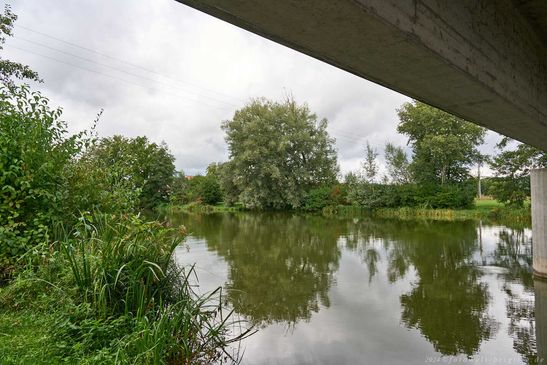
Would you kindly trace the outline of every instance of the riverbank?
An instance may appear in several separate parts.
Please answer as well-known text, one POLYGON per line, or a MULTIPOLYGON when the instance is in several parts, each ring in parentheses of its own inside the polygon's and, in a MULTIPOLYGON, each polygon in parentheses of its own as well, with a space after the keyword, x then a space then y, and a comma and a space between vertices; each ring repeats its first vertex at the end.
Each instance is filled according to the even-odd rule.
MULTIPOLYGON (((521 208, 506 207, 501 203, 492 199, 475 200, 475 207, 471 209, 433 209, 400 207, 402 208, 384 208, 373 210, 363 208, 358 206, 340 205, 335 207, 327 206, 320 213, 327 216, 370 215, 381 218, 414 219, 447 220, 479 219, 507 225, 518 225, 522 226, 531 225, 531 214, 530 205, 528 204, 521 208)), ((233 206, 228 206, 221 204, 213 206, 196 203, 182 205, 165 205, 160 207, 157 211, 161 214, 194 213, 202 214, 215 213, 230 213, 246 211, 241 205, 233 206)), ((303 212, 302 213, 308 214, 311 212, 303 212)))
POLYGON ((507 207, 500 203, 494 200, 485 200, 483 201, 477 201, 475 208, 458 210, 450 209, 434 209, 412 208, 386 209, 379 209, 372 213, 376 216, 386 218, 398 218, 402 219, 417 218, 445 220, 472 219, 490 220, 496 222, 507 223, 505 222, 524 224, 531 224, 531 211, 529 206, 518 208, 507 207))
POLYGON ((51 246, 40 248, 28 253, 21 259, 29 262, 6 286, 0 288, 0 364, 159 364, 172 363, 177 359, 186 363, 210 363, 222 358, 238 363, 239 355, 235 349, 231 354, 230 344, 238 341, 249 334, 244 323, 229 315, 222 316, 226 312, 221 289, 202 295, 195 294, 187 278, 194 275, 193 268, 181 268, 175 263, 173 253, 187 233, 183 227, 169 228, 157 221, 144 221, 139 216, 98 214, 82 217, 71 232, 61 230, 51 246))

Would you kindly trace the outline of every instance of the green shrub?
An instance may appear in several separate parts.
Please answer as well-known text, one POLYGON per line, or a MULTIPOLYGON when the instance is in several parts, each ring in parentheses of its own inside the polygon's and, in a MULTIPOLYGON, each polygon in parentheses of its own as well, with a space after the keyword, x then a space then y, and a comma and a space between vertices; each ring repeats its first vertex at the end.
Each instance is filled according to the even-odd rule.
POLYGON ((212 174, 205 175, 207 176, 197 175, 188 179, 182 175, 176 177, 171 201, 172 203, 182 205, 194 202, 204 203, 210 205, 215 205, 222 201, 223 195, 217 176, 212 174))
POLYGON ((173 156, 165 143, 159 144, 153 143, 143 136, 128 138, 117 135, 112 137, 99 140, 87 150, 80 161, 86 167, 90 167, 92 171, 102 174, 102 179, 94 179, 97 184, 95 190, 108 192, 112 190, 117 191, 117 187, 121 185, 125 192, 138 192, 138 208, 152 208, 161 203, 167 202, 169 197, 169 189, 172 183, 175 169, 173 156))
POLYGON ((84 134, 69 136, 65 122, 61 120, 61 109, 50 109, 47 99, 36 92, 32 92, 25 86, 10 88, 0 86, 0 187, 0 243, 0 281, 13 273, 15 261, 30 248, 49 239, 49 228, 56 222, 70 220, 70 213, 67 209, 66 201, 70 199, 65 169, 83 148, 86 142, 84 134))
POLYGON ((327 206, 332 205, 331 194, 331 188, 328 186, 325 186, 313 189, 312 189, 305 195, 303 203, 303 210, 308 211, 320 211, 327 206))
MULTIPOLYGON (((63 233, 58 244, 61 248, 64 265, 67 269, 62 273, 62 277, 50 282, 35 275, 27 280, 12 283, 13 289, 4 290, 0 296, 0 303, 8 301, 16 295, 33 300, 54 289, 63 293, 64 299, 54 311, 55 323, 51 330, 51 336, 55 339, 56 354, 66 361, 87 364, 169 364, 176 360, 185 363, 211 363, 223 356, 229 355, 225 360, 238 361, 237 351, 230 355, 230 344, 250 334, 225 306, 220 289, 204 296, 199 296, 192 292, 189 280, 193 273, 193 268, 185 272, 176 266, 174 260, 174 249, 185 234, 185 228, 166 228, 158 222, 146 222, 133 215, 94 214, 82 216, 72 231, 63 233), (33 281, 42 285, 27 285, 33 281)), ((28 307, 22 302, 20 307, 11 310, 28 307)))
POLYGON ((530 195, 530 176, 529 176, 510 178, 512 177, 501 177, 491 178, 489 189, 489 193, 497 200, 509 206, 520 208, 524 207, 524 203, 530 195))
POLYGON ((204 203, 211 205, 215 205, 222 201, 222 194, 221 190, 220 185, 216 177, 210 176, 206 176, 201 185, 200 190, 200 197, 204 203))
POLYGON ((309 190, 306 194, 301 205, 304 211, 321 211, 328 207, 334 207, 338 205, 347 204, 347 189, 345 184, 337 184, 332 186, 322 186, 309 190))
POLYGON ((474 202, 474 187, 468 184, 450 185, 417 185, 413 184, 397 185, 390 185, 363 183, 357 183, 350 187, 350 191, 349 195, 351 203, 370 209, 390 208, 413 207, 439 209, 463 209, 472 207, 474 202))

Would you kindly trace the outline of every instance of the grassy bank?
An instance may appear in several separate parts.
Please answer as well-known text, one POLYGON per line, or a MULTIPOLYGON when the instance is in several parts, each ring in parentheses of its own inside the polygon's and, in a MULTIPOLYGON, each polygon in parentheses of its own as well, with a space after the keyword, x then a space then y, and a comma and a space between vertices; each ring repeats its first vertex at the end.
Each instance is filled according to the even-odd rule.
POLYGON ((522 208, 507 207, 495 200, 476 200, 474 208, 458 210, 450 209, 434 209, 412 208, 384 209, 380 209, 373 211, 373 215, 384 218, 414 219, 415 218, 445 220, 472 219, 480 219, 502 224, 508 224, 531 225, 531 213, 529 205, 522 208))
POLYGON ((0 364, 59 364, 63 363, 84 364, 201 364, 212 363, 220 359, 237 363, 239 354, 231 350, 230 344, 248 335, 249 331, 233 332, 246 326, 236 319, 224 308, 221 290, 200 297, 191 290, 188 280, 193 271, 180 269, 174 262, 173 253, 185 233, 183 228, 166 228, 157 222, 145 222, 135 216, 101 215, 82 217, 75 229, 69 232, 59 229, 58 238, 52 246, 39 249, 25 258, 30 264, 9 285, 0 289, 0 364))
MULTIPOLYGON (((328 206, 322 209, 321 213, 326 216, 340 216, 371 215, 382 218, 415 219, 450 220, 473 219, 479 219, 507 225, 512 225, 517 224, 522 226, 531 225, 531 216, 530 205, 528 204, 521 208, 507 207, 495 200, 491 199, 476 199, 474 208, 470 209, 438 209, 416 208, 400 207, 402 208, 384 208, 372 210, 357 206, 349 205, 328 206)), ((162 215, 185 213, 196 213, 200 214, 215 213, 231 213, 245 210, 241 205, 235 206, 228 206, 221 204, 213 206, 197 203, 192 203, 184 205, 163 205, 156 210, 162 215)), ((311 213, 306 211, 301 213, 311 213)))
POLYGON ((156 212, 160 213, 160 215, 165 215, 183 213, 198 213, 202 214, 213 213, 219 213, 236 212, 245 210, 242 205, 228 206, 222 203, 215 205, 210 205, 197 202, 192 202, 192 203, 181 205, 168 204, 162 205, 156 208, 156 212))

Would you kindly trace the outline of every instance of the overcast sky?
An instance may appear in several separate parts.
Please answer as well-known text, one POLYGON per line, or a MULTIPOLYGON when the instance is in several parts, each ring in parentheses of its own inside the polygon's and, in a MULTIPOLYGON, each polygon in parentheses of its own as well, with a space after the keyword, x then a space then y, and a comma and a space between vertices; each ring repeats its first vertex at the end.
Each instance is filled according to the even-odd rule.
MULTIPOLYGON (((38 86, 54 105, 62 106, 71 131, 89 128, 100 110, 105 109, 97 128, 100 136, 119 134, 127 136, 145 135, 154 142, 166 141, 176 159, 177 169, 192 175, 203 171, 211 161, 227 161, 228 153, 220 125, 222 121, 230 119, 235 111, 252 98, 263 97, 280 100, 290 92, 299 103, 306 102, 318 116, 329 120, 329 132, 336 140, 339 163, 343 173, 359 168, 367 139, 381 153, 386 141, 406 146, 406 138, 396 133, 397 120, 396 109, 410 98, 265 39, 171 0, 18 0, 8 2, 19 17, 15 27, 15 37, 8 40, 3 55, 7 58, 27 64, 39 73, 46 83, 38 86)), ((491 152, 497 137, 491 132, 483 151, 491 152)))

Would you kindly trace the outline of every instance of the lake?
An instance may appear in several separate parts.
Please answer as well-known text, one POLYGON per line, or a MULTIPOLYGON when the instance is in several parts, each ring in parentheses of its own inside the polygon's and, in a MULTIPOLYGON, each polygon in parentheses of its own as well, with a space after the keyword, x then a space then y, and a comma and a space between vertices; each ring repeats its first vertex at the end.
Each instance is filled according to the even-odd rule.
POLYGON ((541 313, 547 314, 547 284, 535 281, 532 275, 531 230, 484 224, 477 221, 437 221, 382 219, 366 217, 333 218, 285 213, 225 213, 201 215, 177 215, 171 220, 185 225, 190 233, 184 244, 177 249, 176 259, 184 265, 196 265, 201 293, 223 286, 227 302, 240 316, 256 326, 258 332, 242 342, 243 364, 251 365, 274 364, 421 364, 427 363, 506 364, 537 363, 538 353, 545 352, 544 329, 541 313), (538 319, 536 336, 536 311, 538 319))

